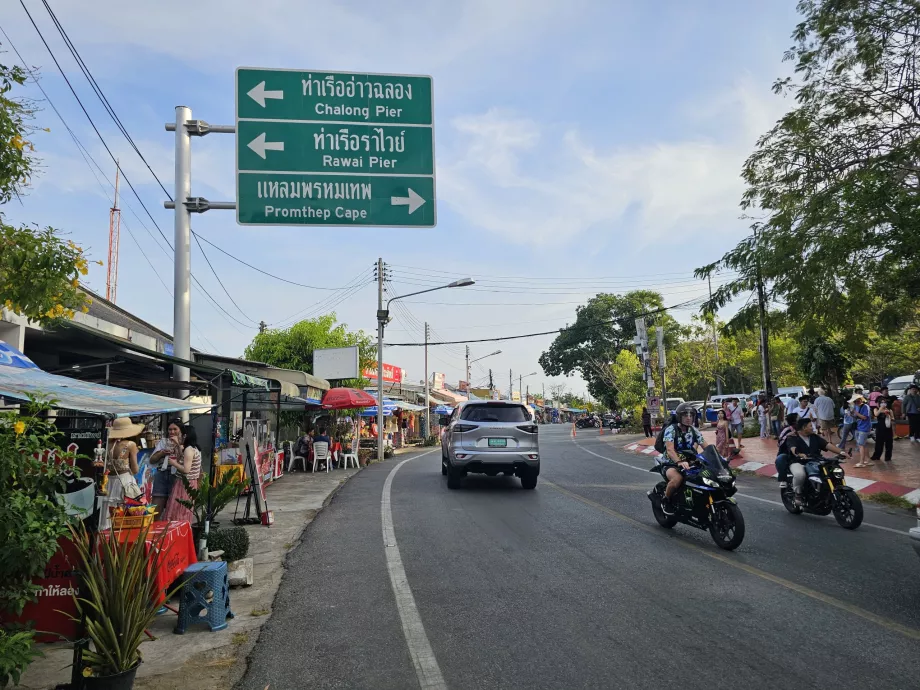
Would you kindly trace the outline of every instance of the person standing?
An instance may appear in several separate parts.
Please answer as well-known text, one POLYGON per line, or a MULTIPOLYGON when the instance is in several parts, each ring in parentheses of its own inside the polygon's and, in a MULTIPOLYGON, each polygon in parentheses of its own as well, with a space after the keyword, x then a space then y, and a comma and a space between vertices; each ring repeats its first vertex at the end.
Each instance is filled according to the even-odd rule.
POLYGON ((201 470, 201 453, 197 438, 197 431, 188 423, 182 430, 183 435, 182 440, 183 448, 181 458, 177 460, 170 458, 169 463, 176 468, 178 476, 173 486, 164 514, 164 521, 187 521, 192 524, 196 521, 193 511, 179 501, 192 501, 180 476, 185 477, 191 487, 197 488, 201 470))
POLYGON ((878 405, 878 399, 881 394, 880 390, 878 386, 874 386, 868 398, 868 403, 871 412, 875 413, 874 412, 878 405))
POLYGON ((872 466, 875 464, 869 461, 868 462, 866 445, 872 428, 872 423, 871 410, 865 399, 861 393, 855 393, 850 401, 851 405, 851 413, 856 421, 856 428, 855 439, 857 448, 859 455, 859 462, 854 466, 858 468, 872 466))
POLYGON ((771 409, 771 421, 773 432, 773 436, 778 439, 781 428, 786 414, 786 410, 779 396, 775 396, 773 402, 771 409))
POLYGON ((846 445, 848 441, 850 434, 854 432, 856 420, 851 413, 851 406, 849 402, 845 400, 842 404, 840 410, 843 422, 840 434, 841 436, 840 447, 846 450, 846 445))
POLYGON ((835 421, 834 402, 832 398, 827 395, 825 390, 814 401, 814 407, 817 416, 819 427, 819 434, 827 440, 831 441, 834 434, 835 421))
POLYGON ((902 403, 902 408, 908 419, 910 441, 920 443, 920 389, 916 384, 912 384, 908 389, 907 393, 904 397, 902 403))
POLYGON ((150 458, 150 464, 153 468, 153 478, 152 495, 153 503, 156 507, 157 520, 161 520, 176 477, 176 471, 173 464, 169 460, 177 461, 181 451, 181 420, 175 419, 168 424, 167 431, 167 437, 159 440, 150 458))
POLYGON ((109 509, 124 503, 125 498, 137 499, 142 495, 136 479, 139 469, 137 458, 138 448, 135 440, 144 429, 145 425, 140 423, 134 425, 128 417, 122 417, 114 420, 108 431, 108 440, 113 441, 107 450, 106 466, 109 476, 107 484, 107 495, 103 503, 105 513, 102 519, 104 525, 108 523, 109 509))
POLYGON ((642 407, 641 420, 643 426, 643 430, 646 438, 649 438, 653 436, 651 428, 651 415, 647 407, 642 407))
POLYGON ((730 458, 732 449, 731 436, 728 419, 727 421, 724 411, 720 410, 717 414, 716 431, 716 440, 715 444, 718 452, 724 458, 730 458))
POLYGON ((878 401, 878 407, 875 414, 876 419, 875 450, 870 459, 880 461, 883 449, 885 453, 885 462, 890 462, 892 457, 893 448, 894 430, 893 416, 888 406, 888 402, 884 397, 880 397, 878 401))

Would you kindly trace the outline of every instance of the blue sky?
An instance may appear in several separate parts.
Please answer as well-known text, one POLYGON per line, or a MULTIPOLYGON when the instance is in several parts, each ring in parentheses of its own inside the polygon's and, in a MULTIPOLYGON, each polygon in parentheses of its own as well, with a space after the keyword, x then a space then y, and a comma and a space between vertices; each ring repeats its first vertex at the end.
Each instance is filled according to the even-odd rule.
MULTIPOLYGON (((558 329, 574 319, 575 306, 597 292, 657 286, 671 305, 705 293, 705 286, 689 277, 693 269, 718 257, 746 233, 740 216, 740 166, 759 136, 789 107, 769 86, 787 68, 780 60, 797 19, 794 0, 743 3, 725 1, 652 3, 579 0, 467 0, 318 2, 285 0, 197 2, 198 20, 178 23, 193 7, 180 1, 73 3, 51 0, 52 7, 125 126, 167 189, 173 188, 172 135, 163 129, 180 103, 211 123, 233 123, 234 68, 248 66, 429 74, 434 77, 439 226, 433 230, 239 227, 232 212, 214 211, 193 218, 193 228, 211 242, 265 270, 306 284, 337 288, 368 272, 379 255, 393 267, 395 295, 471 273, 480 284, 408 300, 387 329, 391 342, 420 342, 422 320, 447 341, 558 329)), ((293 314, 322 312, 324 299, 341 299, 334 310, 349 327, 375 331, 376 289, 369 283, 347 294, 288 286, 253 271, 204 245, 241 313, 224 294, 195 246, 192 272, 237 323, 193 290, 192 346, 239 356, 261 320, 282 327, 293 314)), ((91 250, 92 257, 105 260, 111 188, 95 179, 48 103, 41 103, 36 123, 52 130, 34 137, 42 168, 29 195, 3 209, 9 219, 59 227, 91 250)), ((117 304, 172 332, 172 263, 153 224, 127 189, 123 189, 123 227, 117 304)), ((172 239, 172 215, 161 206, 166 197, 95 98, 38 0, 24 0, 109 146, 166 236, 172 239)), ((18 2, 7 2, 0 14, 0 23, 30 66, 39 67, 42 87, 111 180, 115 169, 18 2)), ((233 200, 234 142, 231 135, 211 135, 193 142, 193 193, 214 200, 233 200)), ((473 359, 500 348, 502 353, 473 366, 473 382, 481 384, 490 365, 504 387, 509 374, 540 372, 537 360, 551 336, 499 343, 471 344, 473 359)), ((463 377, 463 346, 432 348, 430 368, 454 382, 463 377)), ((387 348, 385 361, 405 368, 412 381, 424 378, 419 348, 387 348)), ((87 284, 104 292, 105 270, 96 267, 87 284)), ((557 381, 539 374, 528 379, 532 389, 557 381)), ((572 391, 584 390, 578 377, 564 380, 572 391)), ((5 44, 7 64, 18 60, 5 44)))

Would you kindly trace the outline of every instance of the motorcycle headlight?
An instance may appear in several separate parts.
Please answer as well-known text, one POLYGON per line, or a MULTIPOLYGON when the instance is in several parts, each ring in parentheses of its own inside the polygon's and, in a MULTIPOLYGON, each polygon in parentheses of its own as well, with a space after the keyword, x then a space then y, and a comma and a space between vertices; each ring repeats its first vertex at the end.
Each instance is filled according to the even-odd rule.
POLYGON ((715 488, 719 488, 719 483, 707 477, 703 477, 703 481, 705 485, 715 488))
POLYGON ((844 477, 844 472, 842 468, 837 467, 833 469, 833 473, 834 477, 840 479, 844 477))

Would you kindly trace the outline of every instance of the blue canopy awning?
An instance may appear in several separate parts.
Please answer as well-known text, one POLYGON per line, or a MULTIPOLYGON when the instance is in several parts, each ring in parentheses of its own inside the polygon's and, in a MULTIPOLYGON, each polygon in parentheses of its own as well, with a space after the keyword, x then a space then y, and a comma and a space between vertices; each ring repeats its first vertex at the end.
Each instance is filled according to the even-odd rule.
POLYGON ((80 411, 110 417, 127 417, 199 409, 213 406, 197 402, 192 402, 92 383, 72 378, 47 373, 39 368, 27 356, 0 340, 0 397, 25 402, 32 396, 50 399, 53 407, 80 411))
POLYGON ((438 415, 448 415, 453 412, 453 408, 445 405, 439 405, 434 408, 433 412, 438 415))

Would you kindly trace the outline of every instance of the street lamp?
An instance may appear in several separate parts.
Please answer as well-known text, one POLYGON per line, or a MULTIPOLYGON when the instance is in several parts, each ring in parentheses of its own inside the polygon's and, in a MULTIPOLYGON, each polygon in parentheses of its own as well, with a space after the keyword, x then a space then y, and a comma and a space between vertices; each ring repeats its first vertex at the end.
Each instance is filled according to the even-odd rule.
MULTIPOLYGON (((442 286, 431 288, 394 297, 387 300, 385 309, 382 303, 382 290, 379 294, 377 315, 378 327, 377 367, 377 456, 379 462, 384 460, 384 436, 383 432, 384 424, 383 395, 383 361, 384 329, 389 320, 389 306, 392 302, 409 297, 448 288, 462 287, 473 285, 475 281, 470 278, 463 278, 442 286)), ((426 377, 426 425, 430 430, 430 410, 428 396, 428 382, 426 377)))
POLYGON ((471 392, 471 376, 470 365, 483 359, 496 355, 501 354, 501 349, 473 360, 469 360, 470 354, 470 350, 468 344, 466 347, 466 375, 468 399, 469 399, 471 392))

